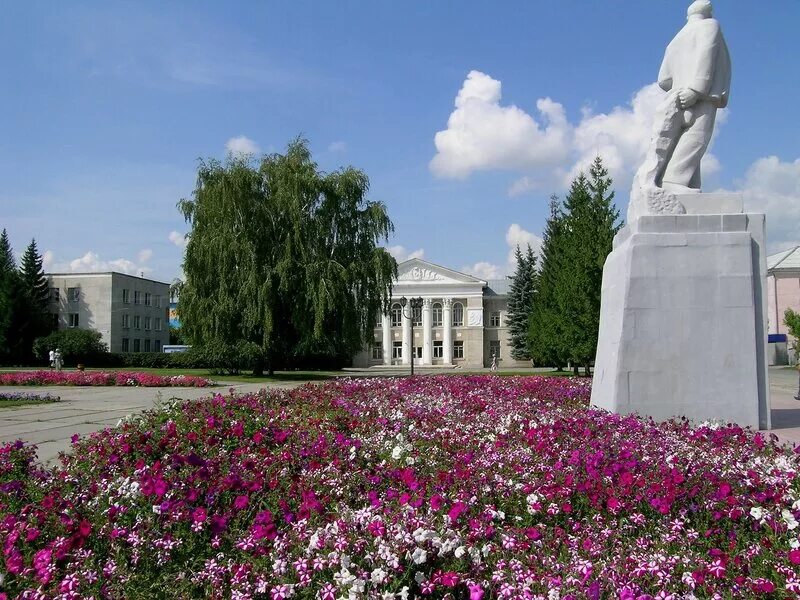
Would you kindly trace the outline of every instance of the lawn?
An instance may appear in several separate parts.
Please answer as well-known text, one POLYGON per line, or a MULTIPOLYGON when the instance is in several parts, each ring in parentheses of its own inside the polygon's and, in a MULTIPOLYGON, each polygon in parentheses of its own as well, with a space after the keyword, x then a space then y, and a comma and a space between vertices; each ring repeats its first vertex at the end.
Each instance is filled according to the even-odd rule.
POLYGON ((23 597, 309 599, 545 599, 788 598, 800 593, 800 491, 798 454, 758 433, 732 425, 714 424, 693 428, 685 420, 659 424, 632 416, 622 417, 588 407, 589 380, 539 377, 497 377, 485 375, 407 378, 339 379, 319 385, 236 396, 220 395, 164 407, 77 442, 63 464, 49 471, 35 464, 33 450, 17 443, 0 447, 0 541, 5 563, 2 592, 23 597))

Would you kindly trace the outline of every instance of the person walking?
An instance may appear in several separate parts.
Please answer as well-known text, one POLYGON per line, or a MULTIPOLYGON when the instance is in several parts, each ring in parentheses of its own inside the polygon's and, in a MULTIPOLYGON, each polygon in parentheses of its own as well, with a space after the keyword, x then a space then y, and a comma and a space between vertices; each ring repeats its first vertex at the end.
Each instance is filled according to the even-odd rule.
POLYGON ((53 370, 55 367, 55 353, 53 349, 49 349, 49 362, 50 370, 53 370))
POLYGON ((57 371, 62 371, 63 365, 63 358, 60 349, 56 348, 54 355, 54 366, 57 371))

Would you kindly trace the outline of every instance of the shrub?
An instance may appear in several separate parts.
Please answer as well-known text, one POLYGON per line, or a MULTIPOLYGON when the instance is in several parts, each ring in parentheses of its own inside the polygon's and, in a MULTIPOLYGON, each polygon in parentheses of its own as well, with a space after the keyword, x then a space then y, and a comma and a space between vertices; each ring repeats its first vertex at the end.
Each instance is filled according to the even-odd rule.
POLYGON ((206 387, 215 383, 206 378, 189 375, 177 375, 163 376, 146 373, 117 371, 113 372, 91 371, 51 371, 34 371, 4 372, 0 373, 0 385, 19 386, 41 386, 45 385, 68 386, 107 386, 162 387, 206 387))
POLYGON ((34 341, 33 350, 36 357, 46 359, 50 350, 60 349, 66 365, 74 365, 80 363, 87 363, 108 352, 108 347, 102 340, 102 335, 98 331, 90 329, 66 329, 52 333, 47 336, 38 338, 34 341))

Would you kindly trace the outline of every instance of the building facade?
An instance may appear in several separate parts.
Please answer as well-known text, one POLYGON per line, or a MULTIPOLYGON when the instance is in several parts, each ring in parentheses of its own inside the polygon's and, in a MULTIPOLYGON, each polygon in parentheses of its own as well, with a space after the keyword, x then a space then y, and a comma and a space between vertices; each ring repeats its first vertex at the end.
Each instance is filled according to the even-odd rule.
POLYGON ((78 328, 99 330, 110 352, 161 352, 164 345, 169 344, 169 284, 149 279, 113 272, 101 273, 59 273, 47 274, 50 290, 50 311, 58 329, 78 328))
POLYGON ((374 330, 373 344, 354 358, 354 367, 409 365, 413 357, 414 365, 473 368, 490 367, 494 356, 499 368, 531 366, 528 361, 515 361, 511 356, 510 336, 507 326, 507 305, 508 279, 487 281, 419 259, 411 259, 398 265, 398 277, 393 286, 389 313, 381 317, 374 330), (423 306, 417 311, 412 311, 409 303, 403 308, 399 300, 403 298, 423 298, 423 306))
POLYGON ((795 358, 791 352, 791 348, 794 341, 788 334, 788 330, 784 322, 784 312, 790 308, 796 312, 800 312, 800 246, 767 257, 768 316, 770 340, 770 364, 793 364, 795 358))

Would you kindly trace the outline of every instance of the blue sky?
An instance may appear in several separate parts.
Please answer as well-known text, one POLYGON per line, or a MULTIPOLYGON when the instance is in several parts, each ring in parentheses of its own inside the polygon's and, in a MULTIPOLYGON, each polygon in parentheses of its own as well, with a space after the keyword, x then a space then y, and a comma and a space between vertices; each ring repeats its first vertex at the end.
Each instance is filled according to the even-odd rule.
MULTIPOLYGON (((617 183, 617 202, 624 216, 631 176, 646 145, 651 111, 659 96, 653 85, 665 46, 683 24, 688 0, 487 2, 288 1, 282 2, 18 2, 5 6, 0 31, 0 227, 7 228, 17 253, 35 236, 51 270, 125 269, 168 281, 180 273, 181 236, 187 229, 174 204, 192 192, 198 157, 224 157, 226 149, 277 152, 299 133, 308 138, 320 167, 329 171, 347 163, 365 170, 372 180, 371 197, 386 202, 397 232, 389 244, 400 259, 411 254, 486 277, 505 275, 512 245, 536 241, 543 228, 549 195, 563 192, 570 178, 598 152, 607 159, 617 183), (457 95, 479 101, 455 106, 457 95)), ((767 211, 770 250, 800 244, 800 125, 797 117, 800 1, 774 0, 769 3, 719 0, 714 5, 733 57, 731 105, 723 116, 704 173, 704 190, 741 190, 749 210, 767 211)))

